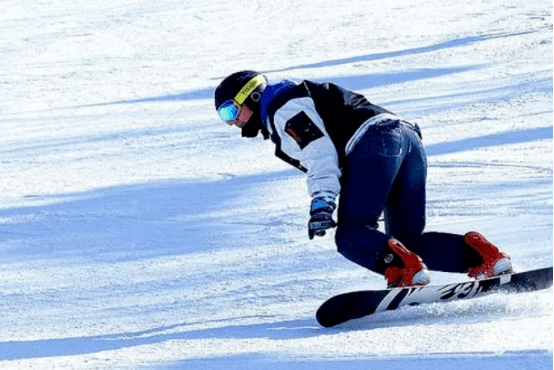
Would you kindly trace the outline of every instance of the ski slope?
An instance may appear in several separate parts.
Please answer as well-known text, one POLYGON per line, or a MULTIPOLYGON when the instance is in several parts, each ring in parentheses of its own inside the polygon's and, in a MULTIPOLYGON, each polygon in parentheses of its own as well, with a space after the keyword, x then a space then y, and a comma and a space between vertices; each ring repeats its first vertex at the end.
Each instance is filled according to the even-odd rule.
MULTIPOLYGON (((0 16, 0 261, 0 368, 5 369, 437 369, 552 369, 553 346, 552 290, 523 294, 498 294, 470 301, 407 308, 332 329, 319 328, 313 314, 329 296, 360 288, 379 289, 385 285, 381 277, 345 260, 335 250, 332 234, 309 242, 306 227, 310 200, 302 174, 274 157, 271 142, 241 139, 239 131, 219 122, 212 103, 213 90, 223 77, 238 70, 256 69, 273 79, 331 81, 366 95, 369 100, 421 125, 429 159, 428 230, 455 232, 480 231, 511 255, 518 272, 553 264, 553 213, 552 2, 544 0, 399 1, 259 0, 232 1, 134 0, 56 1, 2 0, 0 16)), ((465 280, 463 274, 431 273, 435 284, 465 280)))

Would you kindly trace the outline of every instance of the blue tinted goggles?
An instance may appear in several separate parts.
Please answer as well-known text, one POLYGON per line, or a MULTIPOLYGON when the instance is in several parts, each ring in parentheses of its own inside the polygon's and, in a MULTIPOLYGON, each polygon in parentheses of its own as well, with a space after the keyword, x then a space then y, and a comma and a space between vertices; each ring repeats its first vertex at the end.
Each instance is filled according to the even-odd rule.
POLYGON ((240 114, 241 110, 241 106, 233 99, 225 102, 219 107, 218 112, 219 115, 222 120, 230 124, 237 119, 240 114))

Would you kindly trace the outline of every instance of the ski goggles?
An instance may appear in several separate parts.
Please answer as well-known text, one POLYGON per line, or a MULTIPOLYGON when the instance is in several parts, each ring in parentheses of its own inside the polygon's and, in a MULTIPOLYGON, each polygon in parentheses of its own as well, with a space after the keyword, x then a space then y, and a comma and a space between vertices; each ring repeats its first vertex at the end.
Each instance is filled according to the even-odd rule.
POLYGON ((261 85, 266 82, 265 77, 261 74, 249 80, 233 99, 228 100, 223 103, 218 109, 218 113, 221 119, 232 126, 234 120, 235 121, 238 118, 241 112, 241 107, 244 102, 254 91, 257 88, 261 85))

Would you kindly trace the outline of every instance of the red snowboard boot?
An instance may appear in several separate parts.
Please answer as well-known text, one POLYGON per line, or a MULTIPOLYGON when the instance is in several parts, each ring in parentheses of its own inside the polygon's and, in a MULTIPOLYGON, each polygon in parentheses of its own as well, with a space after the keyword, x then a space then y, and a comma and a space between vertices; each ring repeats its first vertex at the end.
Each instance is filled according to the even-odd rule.
POLYGON ((389 239, 386 245, 390 248, 390 252, 384 256, 384 264, 390 264, 395 261, 394 265, 386 268, 384 274, 386 280, 389 288, 396 287, 402 287, 420 285, 427 285, 430 281, 430 275, 426 266, 418 255, 410 251, 401 243, 395 239, 389 239), (401 267, 397 265, 403 265, 401 267))
POLYGON ((480 265, 472 268, 468 268, 466 272, 471 278, 481 279, 514 272, 512 266, 510 258, 507 254, 502 252, 494 245, 487 240, 486 240, 484 236, 476 232, 469 232, 464 237, 464 242, 481 256, 483 263, 480 265))

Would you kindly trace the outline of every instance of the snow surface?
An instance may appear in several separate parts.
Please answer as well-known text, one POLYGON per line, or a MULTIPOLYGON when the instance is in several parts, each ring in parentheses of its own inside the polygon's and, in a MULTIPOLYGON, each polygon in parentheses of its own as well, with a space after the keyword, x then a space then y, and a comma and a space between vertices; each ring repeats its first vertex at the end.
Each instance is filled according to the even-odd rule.
MULTIPOLYGON (((421 125, 429 156, 428 229, 463 233, 476 228, 509 253, 518 271, 553 265, 552 85, 552 1, 540 0, 401 1, 259 0, 108 0, 2 0, 0 16, 0 287, 0 369, 355 369, 552 369, 552 290, 518 295, 495 294, 478 300, 408 308, 330 329, 320 328, 313 317, 317 307, 330 296, 356 289, 382 289, 383 279, 345 260, 335 250, 332 235, 309 242, 306 230, 308 199, 303 175, 274 157, 272 143, 246 139, 219 121, 213 108, 212 91, 223 77, 242 68, 264 71, 270 79, 287 78, 332 81, 365 94, 371 100, 421 125)), ((465 280, 463 274, 432 273, 435 284, 465 280)))

